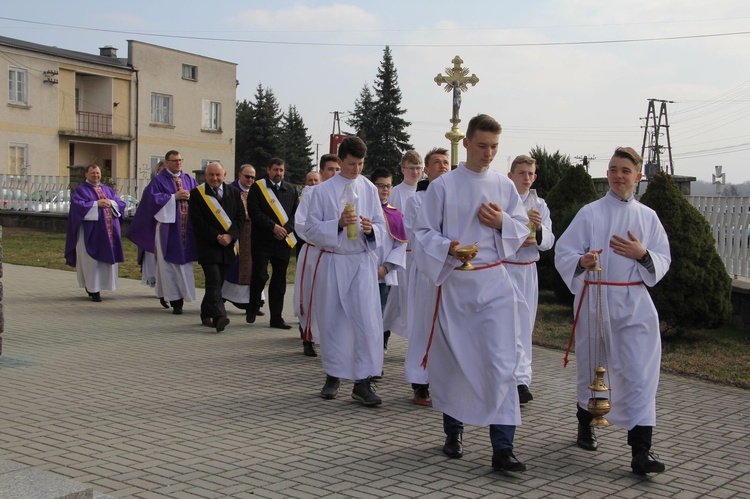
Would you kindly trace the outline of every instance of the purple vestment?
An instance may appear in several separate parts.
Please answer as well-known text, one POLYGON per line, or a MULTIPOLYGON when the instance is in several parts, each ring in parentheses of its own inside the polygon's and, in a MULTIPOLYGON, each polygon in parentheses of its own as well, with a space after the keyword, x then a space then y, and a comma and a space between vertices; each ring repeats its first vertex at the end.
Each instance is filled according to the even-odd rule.
MULTIPOLYGON (((169 170, 165 169, 151 181, 145 189, 127 234, 128 238, 141 248, 152 253, 156 253, 155 246, 157 222, 155 216, 169 201, 176 192, 175 180, 169 170)), ((197 260, 195 245, 191 224, 187 221, 185 229, 186 238, 184 246, 182 234, 183 229, 180 219, 179 207, 177 207, 175 223, 160 223, 160 237, 164 259, 170 263, 181 265, 197 260)), ((182 188, 189 191, 197 186, 196 181, 186 173, 181 172, 182 188)))
POLYGON ((95 260, 110 264, 124 261, 124 257, 121 239, 121 222, 124 218, 125 204, 110 187, 100 184, 104 194, 107 198, 116 203, 120 214, 119 218, 112 211, 112 232, 111 243, 106 220, 106 209, 98 208, 99 213, 98 220, 92 221, 83 220, 91 208, 100 198, 93 184, 85 182, 77 187, 72 194, 67 226, 65 253, 66 264, 75 268, 77 262, 76 253, 76 246, 79 228, 83 225, 85 246, 88 254, 95 260))
POLYGON ((382 206, 387 229, 391 237, 396 240, 402 242, 407 242, 407 236, 403 220, 403 213, 393 206, 389 205, 386 201, 382 206))

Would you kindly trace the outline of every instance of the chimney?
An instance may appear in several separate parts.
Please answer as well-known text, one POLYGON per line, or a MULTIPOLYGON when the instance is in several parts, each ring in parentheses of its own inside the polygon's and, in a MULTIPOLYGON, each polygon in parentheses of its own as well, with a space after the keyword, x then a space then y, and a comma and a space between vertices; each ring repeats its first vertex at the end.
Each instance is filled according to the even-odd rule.
POLYGON ((103 46, 105 47, 100 47, 100 56, 106 57, 117 58, 117 48, 115 48, 111 46, 103 46))

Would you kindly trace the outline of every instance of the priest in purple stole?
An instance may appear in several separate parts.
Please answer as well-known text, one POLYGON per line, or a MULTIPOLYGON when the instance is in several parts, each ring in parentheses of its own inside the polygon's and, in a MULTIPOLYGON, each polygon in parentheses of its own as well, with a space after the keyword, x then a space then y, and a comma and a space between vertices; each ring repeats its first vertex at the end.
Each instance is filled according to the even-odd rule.
POLYGON ((182 170, 183 160, 179 152, 172 150, 165 155, 167 168, 154 178, 144 191, 142 198, 127 235, 136 245, 156 254, 158 275, 156 293, 171 303, 175 315, 182 314, 183 302, 195 301, 195 286, 193 272, 193 264, 197 257, 192 229, 188 216, 188 203, 190 192, 197 184, 193 178, 182 170))
POLYGON ((113 189, 101 183, 101 171, 98 165, 93 164, 88 166, 85 174, 86 180, 75 189, 72 195, 68 220, 65 252, 66 264, 76 267, 79 286, 85 289, 92 301, 101 302, 100 290, 112 291, 116 289, 118 273, 118 262, 124 261, 121 239, 121 223, 124 218, 125 204, 113 189))

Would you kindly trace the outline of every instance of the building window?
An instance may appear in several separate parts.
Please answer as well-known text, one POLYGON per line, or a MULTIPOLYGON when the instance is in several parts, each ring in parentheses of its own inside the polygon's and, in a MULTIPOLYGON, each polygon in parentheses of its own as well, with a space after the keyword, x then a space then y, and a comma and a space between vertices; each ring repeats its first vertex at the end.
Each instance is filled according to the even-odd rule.
POLYGON ((198 69, 197 66, 190 65, 186 64, 182 64, 182 78, 188 80, 197 81, 198 77, 197 76, 198 69))
POLYGON ((202 100, 202 129, 205 130, 219 131, 221 128, 221 103, 207 100, 202 100))
POLYGON ((29 167, 27 160, 28 158, 28 145, 26 144, 11 143, 9 146, 9 174, 16 175, 21 175, 25 174, 29 167))
POLYGON ((172 101, 173 97, 171 95, 152 93, 151 96, 151 121, 155 123, 166 124, 172 125, 172 107, 173 109, 172 101))
POLYGON ((9 101, 12 103, 27 105, 28 103, 28 95, 27 97, 28 88, 27 71, 22 69, 10 67, 9 70, 9 101))

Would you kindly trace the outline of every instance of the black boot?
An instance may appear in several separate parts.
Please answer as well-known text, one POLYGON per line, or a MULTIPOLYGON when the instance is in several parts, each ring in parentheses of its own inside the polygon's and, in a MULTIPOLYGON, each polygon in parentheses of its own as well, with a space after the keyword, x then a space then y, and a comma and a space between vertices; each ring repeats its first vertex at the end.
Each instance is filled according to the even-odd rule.
POLYGON ((656 459, 656 455, 650 451, 652 440, 653 427, 649 426, 636 426, 628 432, 628 444, 632 449, 632 453, 631 468, 634 474, 645 475, 649 473, 660 473, 665 471, 665 465, 656 459))
POLYGON ((460 458, 463 456, 462 435, 461 433, 453 433, 447 435, 443 449, 443 453, 450 458, 460 458))
POLYGON ((594 420, 594 415, 578 406, 577 405, 578 432, 577 435, 577 444, 580 448, 591 451, 597 450, 598 446, 597 440, 594 432, 594 428, 589 424, 594 420))
POLYGON ((181 315, 183 312, 183 308, 184 300, 182 299, 178 299, 180 300, 170 301, 170 303, 173 309, 172 313, 176 315, 181 315))

